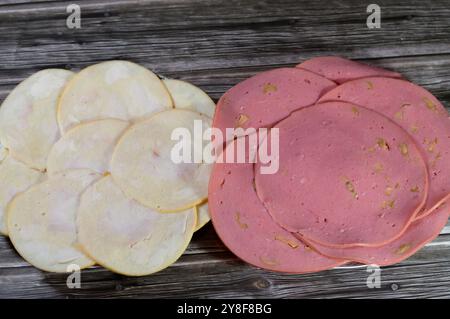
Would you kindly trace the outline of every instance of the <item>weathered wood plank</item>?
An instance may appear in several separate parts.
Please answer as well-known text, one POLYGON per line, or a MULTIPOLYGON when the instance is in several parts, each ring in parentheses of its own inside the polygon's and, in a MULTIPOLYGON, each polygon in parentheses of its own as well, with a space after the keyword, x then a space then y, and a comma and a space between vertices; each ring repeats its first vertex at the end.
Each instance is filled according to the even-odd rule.
POLYGON ((96 61, 115 58, 131 59, 144 64, 158 71, 170 71, 198 69, 199 65, 204 69, 292 63, 294 57, 298 59, 313 55, 342 54, 354 58, 384 57, 450 53, 448 35, 450 11, 444 1, 418 2, 404 1, 383 5, 384 22, 381 30, 368 30, 365 24, 367 14, 365 5, 359 1, 329 1, 324 9, 324 2, 283 1, 276 5, 269 1, 181 1, 157 2, 151 1, 127 2, 82 2, 82 30, 68 30, 65 26, 65 5, 58 1, 53 9, 50 2, 46 8, 26 5, 26 9, 13 11, 16 6, 6 7, 0 11, 1 42, 5 49, 0 56, 6 63, 2 66, 3 70, 29 68, 33 69, 51 66, 68 64, 79 67, 96 61))
POLYGON ((80 1, 83 10, 81 30, 68 30, 65 26, 65 7, 68 2, 58 1, 42 4, 6 5, 0 12, 0 42, 2 46, 0 53, 0 83, 7 81, 10 85, 4 92, 31 73, 44 67, 66 67, 81 68, 98 61, 117 58, 134 60, 153 69, 163 75, 203 76, 202 81, 209 81, 208 85, 215 88, 210 91, 216 99, 227 88, 241 79, 255 72, 282 65, 290 65, 313 56, 327 54, 341 54, 353 58, 365 60, 372 59, 374 63, 394 67, 419 84, 440 85, 437 94, 446 94, 444 89, 448 79, 448 68, 450 9, 442 5, 442 0, 431 3, 404 1, 383 6, 387 21, 381 30, 368 30, 365 26, 365 6, 358 1, 330 2, 328 8, 334 8, 324 12, 323 3, 307 3, 300 1, 286 1, 274 7, 270 2, 234 1, 221 5, 216 1, 140 1, 133 5, 128 1, 80 1), (226 86, 219 86, 222 76, 228 80, 235 80, 226 86), (385 49, 391 46, 403 51, 390 54, 385 49), (394 58, 399 55, 414 55, 404 59, 394 58))

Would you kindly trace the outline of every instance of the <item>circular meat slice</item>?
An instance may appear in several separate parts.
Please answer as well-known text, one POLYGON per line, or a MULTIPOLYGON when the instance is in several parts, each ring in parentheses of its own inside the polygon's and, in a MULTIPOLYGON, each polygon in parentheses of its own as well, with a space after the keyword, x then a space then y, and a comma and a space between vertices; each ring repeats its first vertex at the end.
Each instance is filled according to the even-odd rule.
MULTIPOLYGON (((253 165, 250 160, 252 156, 247 153, 246 163, 232 163, 234 158, 223 163, 214 164, 209 187, 209 205, 212 222, 216 231, 226 246, 237 256, 246 262, 258 267, 274 271, 292 273, 303 273, 314 272, 329 269, 343 264, 343 262, 327 258, 313 251, 276 223, 267 212, 257 196, 254 187, 254 176, 253 165)), ((236 147, 237 143, 233 141, 228 145, 227 149, 236 147)), ((249 146, 248 138, 242 137, 238 139, 246 139, 249 146)))
POLYGON ((197 215, 197 225, 196 223, 195 231, 198 231, 210 221, 210 217, 208 203, 204 203, 204 204, 197 206, 196 205, 197 215))
POLYGON ((351 80, 376 76, 383 77, 402 78, 401 74, 381 68, 346 59, 341 57, 329 56, 318 57, 307 60, 295 67, 307 70, 340 84, 351 80))
POLYGON ((289 231, 300 234, 312 241, 328 246, 343 247, 359 245, 368 246, 377 246, 391 241, 402 233, 425 203, 428 187, 428 177, 426 167, 419 151, 408 134, 392 121, 376 112, 349 104, 338 102, 330 102, 298 111, 276 125, 279 130, 279 170, 274 174, 263 174, 261 161, 255 165, 256 188, 259 197, 275 220, 289 231))
POLYGON ((7 149, 0 143, 0 162, 2 162, 7 157, 9 153, 7 149))
MULTIPOLYGON (((201 113, 211 118, 214 116, 215 106, 216 106, 212 99, 203 91, 199 88, 187 82, 173 79, 164 79, 163 81, 172 97, 176 109, 187 109, 201 113)), ((197 231, 207 224, 210 220, 208 209, 208 204, 204 203, 196 207, 197 213, 197 223, 195 231, 197 231)))
POLYGON ((60 137, 56 116, 57 105, 57 101, 63 89, 73 74, 69 71, 56 69, 48 69, 37 72, 18 85, 9 95, 3 103, 0 109, 0 140, 4 147, 17 159, 21 161, 30 167, 41 170, 45 170, 46 166, 48 153, 53 145, 60 137))
POLYGON ((215 106, 216 106, 213 100, 203 91, 199 88, 187 82, 178 80, 170 79, 164 79, 163 81, 167 88, 172 98, 175 108, 180 109, 186 109, 198 112, 203 114, 211 118, 214 116, 215 106))
POLYGON ((39 182, 44 175, 44 174, 37 170, 31 169, 22 163, 17 161, 10 156, 8 156, 3 160, 1 160, 0 167, 0 233, 4 235, 8 235, 8 231, 6 223, 6 214, 7 206, 16 195, 26 190, 31 186, 39 182))
POLYGON ((72 79, 63 93, 59 102, 58 113, 58 120, 61 131, 65 133, 72 127, 80 123, 88 121, 110 118, 132 121, 144 118, 152 114, 172 107, 172 102, 169 93, 160 79, 152 72, 145 68, 133 63, 125 61, 109 61, 85 68, 72 79))
POLYGON ((241 82, 229 90, 222 96, 217 105, 217 109, 214 116, 213 127, 220 129, 227 142, 235 136, 249 135, 245 132, 233 132, 234 129, 242 129, 268 127, 286 117, 295 110, 314 104, 318 99, 323 94, 336 86, 334 82, 328 80, 311 72, 294 68, 281 68, 263 72, 241 82), (229 129, 228 134, 226 129, 229 129))
POLYGON ((94 262, 77 249, 76 214, 82 192, 91 184, 101 176, 90 170, 74 170, 55 175, 42 183, 32 187, 25 192, 15 197, 9 206, 7 220, 10 238, 15 248, 24 259, 37 268, 51 272, 68 272, 68 266, 76 265, 82 269, 91 266, 94 262))
POLYGON ((367 78, 346 83, 329 92, 320 99, 321 102, 336 100, 340 100, 361 105, 378 112, 390 118, 410 134, 424 156, 429 172, 430 186, 427 202, 423 210, 418 217, 423 217, 429 214, 433 206, 450 192, 450 122, 447 112, 440 102, 428 91, 412 83, 403 80, 383 78, 367 78))
POLYGON ((53 147, 49 155, 47 167, 49 176, 59 172, 70 169, 90 169, 100 173, 107 173, 110 169, 110 163, 113 151, 120 137, 129 125, 129 123, 121 120, 111 119, 105 119, 81 124, 68 131, 53 147))
POLYGON ((190 208, 204 201, 207 197, 208 182, 212 165, 203 162, 203 144, 202 138, 204 131, 210 127, 210 119, 199 113, 186 110, 169 110, 155 115, 145 121, 136 124, 127 130, 119 141, 112 157, 111 172, 114 179, 127 195, 144 205, 162 212, 171 212, 190 208), (171 140, 173 134, 175 139, 171 140))
POLYGON ((82 249, 99 264, 117 273, 132 276, 141 276, 151 274, 161 270, 173 264, 183 253, 187 247, 192 237, 196 223, 195 209, 172 214, 163 214, 143 206, 133 200, 127 198, 109 175, 90 187, 82 196, 77 218, 78 236, 82 249))
POLYGON ((395 264, 407 259, 428 243, 435 239, 440 233, 447 223, 450 210, 449 206, 450 194, 432 208, 432 213, 426 218, 414 221, 400 237, 393 241, 385 245, 378 247, 363 247, 341 248, 334 248, 318 245, 314 243, 309 244, 322 254, 334 258, 344 258, 348 260, 366 264, 375 264, 381 266, 385 266, 395 264))

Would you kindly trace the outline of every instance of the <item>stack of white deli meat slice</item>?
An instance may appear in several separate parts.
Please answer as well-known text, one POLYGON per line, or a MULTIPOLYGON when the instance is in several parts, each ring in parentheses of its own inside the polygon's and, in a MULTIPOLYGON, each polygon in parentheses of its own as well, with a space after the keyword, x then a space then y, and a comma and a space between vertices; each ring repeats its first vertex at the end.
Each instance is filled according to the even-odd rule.
POLYGON ((147 275, 163 269, 175 262, 185 252, 194 232, 210 220, 206 202, 210 167, 207 163, 174 162, 170 154, 175 142, 171 138, 173 130, 183 129, 193 134, 195 121, 199 121, 205 130, 209 127, 215 104, 202 90, 188 83, 177 80, 161 80, 152 72, 136 64, 125 61, 110 61, 88 67, 77 74, 62 70, 45 70, 37 73, 19 85, 5 101, 0 111, 0 175, 4 184, 0 193, 0 229, 3 234, 9 234, 14 247, 31 264, 45 271, 60 272, 72 271, 74 265, 82 269, 96 263, 118 273, 133 276, 147 275))

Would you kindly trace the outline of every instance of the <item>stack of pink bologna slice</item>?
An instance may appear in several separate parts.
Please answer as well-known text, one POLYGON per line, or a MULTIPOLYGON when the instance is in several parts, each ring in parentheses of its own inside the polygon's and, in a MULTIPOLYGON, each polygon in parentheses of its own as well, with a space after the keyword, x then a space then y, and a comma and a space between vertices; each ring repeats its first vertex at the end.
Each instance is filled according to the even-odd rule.
POLYGON ((225 160, 214 165, 209 187, 209 201, 211 217, 215 228, 225 245, 243 260, 258 267, 280 272, 303 273, 325 270, 350 262, 381 265, 390 265, 406 259, 436 237, 447 223, 450 211, 447 202, 450 198, 450 124, 447 112, 440 102, 428 91, 403 79, 400 74, 337 57, 319 57, 304 62, 293 68, 280 68, 258 74, 234 86, 219 101, 213 123, 226 137, 223 150, 225 160), (272 174, 263 173, 264 163, 259 159, 262 143, 274 141, 275 131, 280 140, 277 148, 270 143, 265 144, 278 162, 278 169, 272 174), (261 132, 253 133, 249 128, 269 128, 267 138, 260 138, 256 149, 247 149, 245 163, 236 162, 237 146, 243 143, 251 145, 250 140, 261 132), (232 132, 233 128, 242 128, 241 132, 232 132))

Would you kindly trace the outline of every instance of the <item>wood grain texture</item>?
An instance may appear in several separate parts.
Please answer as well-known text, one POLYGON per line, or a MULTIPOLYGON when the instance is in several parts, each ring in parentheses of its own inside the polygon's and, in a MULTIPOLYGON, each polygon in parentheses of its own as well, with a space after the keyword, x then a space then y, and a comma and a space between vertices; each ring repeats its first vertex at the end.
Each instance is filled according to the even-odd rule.
MULTIPOLYGON (((366 4, 356 0, 305 1, 199 0, 139 1, 111 0, 46 1, 2 0, 0 6, 0 101, 19 82, 37 70, 52 67, 79 69, 96 62, 113 59, 125 59, 137 62, 156 71, 160 75, 187 80, 201 87, 215 99, 236 83, 260 71, 282 66, 291 66, 310 57, 324 55, 340 55, 396 70, 412 81, 426 87, 448 107, 450 103, 450 3, 445 0, 421 1, 376 1, 382 7, 382 28, 370 30, 366 27, 366 4), (74 1, 82 8, 82 28, 77 30, 66 29, 66 6, 74 1)), ((78 298, 107 297, 222 298, 412 298, 417 297, 450 298, 450 223, 435 241, 404 263, 382 269, 382 288, 369 290, 366 285, 366 268, 332 270, 315 274, 298 276, 277 274, 253 268, 236 259, 220 242, 211 225, 197 233, 187 251, 175 265, 155 275, 141 278, 126 278, 97 267, 82 272, 82 288, 71 290, 66 287, 66 276, 41 272, 30 266, 15 253, 7 239, 0 237, 0 298, 78 298)))

